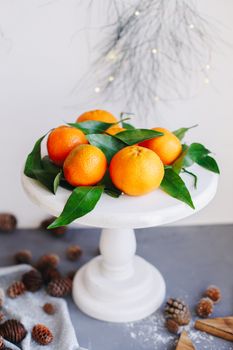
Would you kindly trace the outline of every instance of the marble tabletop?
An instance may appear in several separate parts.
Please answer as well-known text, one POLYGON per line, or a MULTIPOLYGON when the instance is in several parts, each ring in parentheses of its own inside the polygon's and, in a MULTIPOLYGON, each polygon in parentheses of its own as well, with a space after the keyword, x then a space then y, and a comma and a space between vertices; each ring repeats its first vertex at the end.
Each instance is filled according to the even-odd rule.
MULTIPOLYGON (((179 297, 187 301, 192 310, 199 299, 204 289, 210 284, 216 284, 221 288, 223 297, 221 303, 216 305, 213 316, 220 317, 233 315, 233 225, 219 225, 215 226, 165 227, 136 230, 138 245, 138 253, 158 268, 165 278, 167 286, 167 297, 179 297)), ((133 349, 158 350, 174 349, 177 338, 166 331, 163 326, 164 321, 161 310, 148 318, 138 322, 122 324, 107 323, 95 320, 83 314, 74 304, 70 298, 68 302, 72 320, 77 333, 79 344, 91 350, 129 350, 133 349)), ((20 249, 30 249, 35 259, 46 252, 58 253, 61 258, 61 268, 65 272, 76 269, 91 258, 97 253, 100 230, 94 229, 83 229, 70 229, 63 238, 53 238, 50 233, 39 230, 19 230, 10 234, 0 234, 0 266, 13 265, 13 254, 20 249), (83 249, 84 253, 81 259, 75 263, 66 260, 65 253, 67 247, 74 243, 79 244, 83 249)), ((233 344, 193 330, 192 324, 188 331, 197 349, 218 350, 233 349, 233 344)))

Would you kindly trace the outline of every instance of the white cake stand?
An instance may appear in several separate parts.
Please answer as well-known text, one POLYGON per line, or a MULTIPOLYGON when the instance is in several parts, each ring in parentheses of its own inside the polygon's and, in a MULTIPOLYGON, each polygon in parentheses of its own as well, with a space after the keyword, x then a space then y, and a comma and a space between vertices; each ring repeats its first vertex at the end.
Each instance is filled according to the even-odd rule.
MULTIPOLYGON (((136 243, 134 228, 142 228, 162 225, 173 222, 191 215, 205 207, 213 198, 216 192, 218 181, 218 176, 194 164, 190 170, 198 175, 198 189, 193 189, 193 179, 187 175, 183 175, 191 193, 196 209, 192 209, 183 203, 171 197, 159 190, 144 196, 136 197, 123 196, 117 199, 104 195, 91 213, 75 221, 76 223, 88 226, 102 228, 100 243, 100 249, 101 255, 93 259, 82 267, 75 276, 73 286, 73 299, 80 309, 85 313, 100 320, 116 322, 128 322, 141 319, 149 315, 159 308, 165 298, 165 283, 163 277, 156 268, 139 256, 135 255, 136 243)), ((36 181, 22 174, 22 181, 24 189, 34 203, 47 210, 51 215, 59 216, 70 193, 70 192, 60 187, 55 196, 36 181)))

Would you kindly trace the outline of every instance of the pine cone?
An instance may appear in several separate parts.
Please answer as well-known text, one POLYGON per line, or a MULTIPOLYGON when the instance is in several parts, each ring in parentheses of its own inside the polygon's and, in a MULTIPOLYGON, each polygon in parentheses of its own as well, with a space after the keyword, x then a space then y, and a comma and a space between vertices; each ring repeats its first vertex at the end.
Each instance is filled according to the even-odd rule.
POLYGON ((180 330, 180 326, 179 325, 174 319, 168 318, 165 323, 165 327, 169 330, 168 331, 174 334, 178 334, 180 330))
POLYGON ((210 298, 215 304, 219 302, 221 299, 221 291, 217 286, 211 285, 206 289, 206 291, 204 293, 205 296, 210 298))
POLYGON ((15 216, 9 213, 1 213, 0 216, 0 231, 7 232, 9 232, 14 231, 17 225, 17 220, 15 216))
POLYGON ((53 234, 53 236, 58 237, 63 237, 67 230, 67 228, 66 226, 62 226, 57 228, 51 229, 48 230, 47 227, 57 218, 53 217, 49 217, 51 218, 45 219, 45 220, 41 222, 40 228, 44 230, 47 230, 53 234))
POLYGON ((49 303, 46 303, 43 307, 44 312, 50 315, 54 315, 56 311, 56 310, 53 304, 49 303))
POLYGON ((46 284, 50 282, 55 279, 57 279, 61 277, 61 275, 58 269, 56 268, 48 268, 43 270, 42 271, 42 275, 44 283, 46 283, 46 284))
POLYGON ((79 259, 80 258, 82 254, 82 250, 80 246, 78 245, 70 245, 72 246, 68 247, 66 254, 67 258, 71 261, 75 261, 79 259))
POLYGON ((17 320, 12 319, 6 321, 2 324, 0 326, 0 335, 5 339, 11 342, 16 344, 22 341, 25 337, 27 333, 26 329, 25 328, 22 323, 17 320))
POLYGON ((0 290, 0 309, 3 305, 5 300, 5 293, 3 289, 1 287, 0 290))
POLYGON ((24 294, 26 290, 24 283, 21 281, 17 281, 15 282, 8 288, 7 293, 8 296, 13 299, 14 298, 15 298, 24 294))
POLYGON ((20 251, 19 251, 15 254, 14 259, 17 264, 29 264, 29 266, 32 262, 32 255, 31 251, 27 250, 22 250, 20 251))
POLYGON ((37 269, 41 271, 42 271, 49 268, 56 268, 58 266, 60 259, 58 255, 54 254, 45 254, 47 255, 43 255, 39 260, 37 264, 37 269))
POLYGON ((49 283, 47 291, 49 295, 56 297, 63 297, 71 293, 72 283, 72 282, 69 278, 65 277, 67 278, 62 278, 56 279, 52 281, 49 283))
POLYGON ((199 303, 197 305, 196 309, 197 315, 203 318, 205 318, 211 315, 213 311, 213 301, 209 298, 205 297, 205 298, 200 299, 199 303))
POLYGON ((182 301, 178 299, 170 298, 167 302, 167 304, 165 308, 165 314, 166 318, 175 320, 180 326, 189 324, 191 317, 188 305, 182 301))
POLYGON ((35 292, 42 288, 43 284, 43 279, 41 273, 37 270, 30 270, 29 272, 25 273, 22 277, 22 281, 24 284, 27 290, 31 292, 35 292))
POLYGON ((38 324, 33 327, 32 334, 33 339, 39 344, 42 345, 46 345, 50 344, 53 340, 53 336, 52 332, 44 325, 42 324, 38 324))
POLYGON ((0 336, 0 350, 1 350, 5 349, 4 340, 2 336, 0 336))

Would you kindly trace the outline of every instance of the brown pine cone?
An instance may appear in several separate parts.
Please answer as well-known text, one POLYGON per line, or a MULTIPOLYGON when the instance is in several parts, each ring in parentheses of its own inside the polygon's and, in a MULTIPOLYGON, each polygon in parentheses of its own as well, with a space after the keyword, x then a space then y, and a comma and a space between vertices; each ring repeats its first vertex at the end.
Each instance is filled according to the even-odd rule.
POLYGON ((221 299, 221 291, 217 286, 211 285, 206 289, 206 291, 204 293, 205 296, 210 298, 215 304, 219 302, 221 299))
POLYGON ((169 298, 166 304, 165 310, 165 314, 166 318, 175 320, 180 326, 189 324, 191 317, 188 305, 179 299, 169 298))
POLYGON ((29 264, 29 266, 32 262, 32 255, 31 251, 27 250, 20 250, 22 251, 18 251, 14 256, 14 259, 17 265, 18 264, 29 264))
POLYGON ((49 268, 56 268, 58 265, 60 261, 60 259, 58 255, 54 254, 46 254, 42 256, 37 263, 36 267, 37 267, 38 270, 42 271, 49 268))
POLYGON ((211 315, 213 311, 213 302, 210 298, 206 297, 201 299, 197 305, 196 309, 197 315, 203 318, 205 318, 211 315))
POLYGON ((50 282, 55 279, 57 279, 61 277, 61 275, 58 269, 56 268, 48 268, 41 271, 42 273, 42 277, 45 284, 46 282, 46 284, 50 282))
POLYGON ((49 217, 51 218, 46 219, 41 222, 40 228, 44 230, 48 230, 49 234, 51 232, 53 236, 57 237, 59 238, 64 236, 67 230, 67 226, 62 226, 57 228, 51 229, 47 229, 47 227, 57 218, 55 217, 49 217))
POLYGON ((49 328, 42 324, 38 324, 33 327, 32 334, 33 339, 39 344, 42 345, 46 345, 50 344, 53 340, 53 335, 49 328))
POLYGON ((71 293, 72 286, 72 282, 69 278, 65 277, 66 278, 62 278, 56 279, 50 282, 47 289, 48 294, 55 297, 64 297, 69 294, 71 293))
POLYGON ((0 335, 5 339, 15 344, 16 344, 22 341, 25 337, 27 333, 26 329, 25 328, 22 323, 17 320, 13 319, 5 321, 3 324, 0 325, 0 335))
POLYGON ((14 231, 17 225, 17 221, 16 217, 12 214, 8 213, 0 213, 0 231, 7 232, 9 232, 14 231))
POLYGON ((0 290, 0 309, 3 305, 5 300, 5 293, 3 289, 1 287, 0 290))
POLYGON ((168 318, 165 323, 165 327, 169 330, 168 331, 174 334, 178 334, 180 330, 180 326, 179 325, 174 319, 168 318))
POLYGON ((27 290, 31 292, 35 292, 42 288, 43 284, 43 279, 41 273, 37 270, 30 270, 30 271, 22 275, 22 282, 23 282, 27 290))
POLYGON ((5 349, 4 340, 2 336, 0 336, 0 350, 1 350, 5 349))
POLYGON ((7 293, 8 296, 13 299, 24 294, 26 290, 24 283, 21 281, 17 281, 15 282, 8 288, 7 293))
POLYGON ((69 259, 71 261, 75 261, 79 259, 80 258, 82 254, 82 250, 80 246, 78 245, 72 245, 69 247, 68 248, 66 252, 67 259, 69 259))
POLYGON ((54 315, 56 311, 55 307, 54 305, 50 303, 45 303, 47 304, 44 304, 43 308, 44 312, 50 315, 54 315))

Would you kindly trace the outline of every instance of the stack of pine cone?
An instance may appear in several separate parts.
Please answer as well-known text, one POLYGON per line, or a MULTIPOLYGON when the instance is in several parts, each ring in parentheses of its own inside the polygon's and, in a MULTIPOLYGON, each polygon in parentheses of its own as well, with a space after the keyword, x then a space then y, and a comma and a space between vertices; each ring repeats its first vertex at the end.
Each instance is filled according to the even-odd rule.
MULTIPOLYGON (((4 305, 5 299, 7 297, 15 299, 18 298, 28 292, 34 293, 45 287, 48 294, 54 297, 65 297, 71 293, 72 285, 73 272, 69 272, 67 276, 62 276, 58 268, 60 260, 57 254, 46 254, 40 257, 38 261, 33 265, 31 252, 28 250, 24 250, 17 252, 14 256, 14 261, 18 264, 27 264, 32 265, 32 269, 22 275, 21 280, 15 281, 9 286, 6 292, 6 297, 3 290, 0 288, 0 350, 11 350, 4 345, 4 339, 9 341, 15 344, 19 344, 25 338, 27 331, 24 325, 18 319, 11 319, 5 320, 5 315, 1 310, 4 305)), ((42 324, 36 324, 31 331, 32 339, 41 345, 49 345, 53 340, 53 334, 49 328, 42 324)), ((81 247, 77 245, 73 245, 68 248, 66 253, 67 257, 70 261, 75 261, 79 259, 82 253, 81 247)), ((53 315, 56 313, 56 309, 54 305, 50 303, 46 303, 43 307, 44 312, 49 315, 53 315)))

